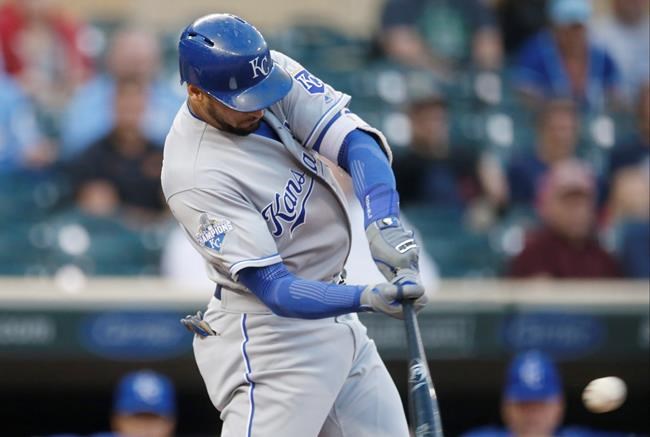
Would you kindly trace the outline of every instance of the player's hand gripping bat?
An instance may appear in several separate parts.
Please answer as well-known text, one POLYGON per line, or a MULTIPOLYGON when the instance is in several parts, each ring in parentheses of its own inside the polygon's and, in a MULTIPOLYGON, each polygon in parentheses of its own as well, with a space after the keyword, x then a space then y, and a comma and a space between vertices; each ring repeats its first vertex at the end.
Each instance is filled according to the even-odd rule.
POLYGON ((443 433, 437 400, 426 358, 415 311, 412 300, 406 300, 402 303, 409 357, 408 379, 409 391, 409 406, 411 421, 416 437, 443 437, 443 433))

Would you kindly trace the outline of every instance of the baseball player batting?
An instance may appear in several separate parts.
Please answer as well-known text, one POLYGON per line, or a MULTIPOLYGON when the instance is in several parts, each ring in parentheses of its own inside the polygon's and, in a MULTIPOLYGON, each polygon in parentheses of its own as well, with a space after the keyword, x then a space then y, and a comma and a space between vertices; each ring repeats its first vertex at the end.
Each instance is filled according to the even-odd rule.
POLYGON ((418 249, 411 233, 401 225, 394 177, 390 167, 391 153, 383 134, 346 109, 351 97, 332 89, 287 55, 269 49, 262 35, 249 23, 234 15, 218 14, 201 17, 184 29, 179 44, 181 81, 187 84, 188 101, 180 108, 165 142, 162 184, 169 207, 193 244, 207 262, 209 277, 218 285, 204 315, 189 316, 182 322, 196 334, 193 345, 196 361, 213 404, 221 413, 224 437, 298 436, 303 437, 365 436, 408 437, 409 431, 398 392, 356 312, 371 311, 402 318, 402 300, 411 299, 418 310, 427 302, 418 274, 418 249), (335 163, 351 175, 356 195, 364 209, 365 226, 371 254, 388 282, 372 285, 345 285, 343 268, 350 249, 351 231, 343 193, 326 162, 335 163))

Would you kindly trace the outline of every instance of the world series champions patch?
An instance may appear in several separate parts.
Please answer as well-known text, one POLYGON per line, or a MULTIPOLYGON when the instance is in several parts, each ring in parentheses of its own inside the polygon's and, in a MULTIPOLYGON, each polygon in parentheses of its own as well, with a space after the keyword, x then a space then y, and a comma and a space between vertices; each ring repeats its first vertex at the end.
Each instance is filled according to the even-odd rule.
POLYGON ((229 232, 233 230, 232 224, 229 220, 225 219, 210 218, 205 212, 200 217, 200 225, 196 237, 197 242, 203 246, 216 251, 221 252, 225 236, 229 232))

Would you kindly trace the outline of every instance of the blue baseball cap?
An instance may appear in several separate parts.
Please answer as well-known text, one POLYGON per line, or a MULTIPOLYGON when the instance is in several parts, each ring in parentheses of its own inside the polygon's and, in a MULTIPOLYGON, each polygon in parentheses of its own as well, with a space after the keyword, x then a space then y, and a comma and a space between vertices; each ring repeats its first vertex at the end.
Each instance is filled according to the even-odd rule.
POLYGON ((549 5, 549 18, 553 24, 562 25, 575 24, 573 23, 586 24, 591 17, 592 7, 590 0, 552 0, 549 5))
POLYGON ((552 361, 544 354, 538 351, 529 351, 516 356, 511 363, 507 373, 507 380, 504 392, 504 398, 511 401, 543 401, 558 397, 562 395, 562 383, 556 367, 552 361))
POLYGON ((175 391, 173 384, 167 377, 150 370, 144 370, 128 374, 122 378, 115 392, 113 410, 113 414, 128 415, 147 413, 165 417, 174 417, 176 408, 175 391))

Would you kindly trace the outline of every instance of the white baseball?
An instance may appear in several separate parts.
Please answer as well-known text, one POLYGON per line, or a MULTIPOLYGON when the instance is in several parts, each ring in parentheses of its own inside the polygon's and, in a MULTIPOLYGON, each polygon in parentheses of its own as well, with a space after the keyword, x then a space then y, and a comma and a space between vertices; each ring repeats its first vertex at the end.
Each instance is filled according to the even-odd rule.
POLYGON ((620 378, 613 376, 609 376, 592 380, 585 388, 582 395, 583 403, 588 410, 594 413, 604 413, 612 411, 620 407, 624 402, 626 398, 627 390, 625 382, 620 378))

